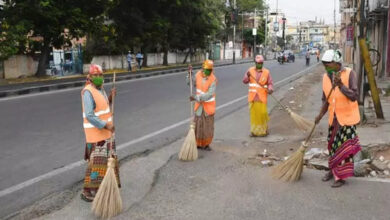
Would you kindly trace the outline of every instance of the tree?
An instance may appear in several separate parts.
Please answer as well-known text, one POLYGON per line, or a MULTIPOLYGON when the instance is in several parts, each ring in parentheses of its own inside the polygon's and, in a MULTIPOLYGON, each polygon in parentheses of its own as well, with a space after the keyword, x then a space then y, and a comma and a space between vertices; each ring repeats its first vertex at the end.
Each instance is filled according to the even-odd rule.
POLYGON ((201 1, 183 0, 119 0, 114 7, 109 13, 110 17, 113 21, 118 31, 118 41, 126 43, 138 47, 142 48, 143 52, 155 51, 164 53, 164 64, 168 65, 168 50, 184 50, 188 48, 188 54, 192 53, 194 48, 205 48, 207 36, 214 34, 216 30, 220 27, 220 9, 221 1, 217 0, 205 0, 201 1))
MULTIPOLYGON (((254 38, 252 29, 250 28, 246 29, 244 29, 244 41, 249 43, 250 44, 254 42, 254 38)), ((256 42, 256 44, 259 44, 264 43, 264 33, 261 29, 257 29, 256 42)))
MULTIPOLYGON (((65 1, 59 0, 5 0, 1 10, 1 21, 12 27, 16 26, 21 27, 20 30, 13 39, 16 39, 18 46, 25 45, 28 50, 40 51, 38 69, 36 75, 39 76, 45 75, 45 71, 49 56, 52 47, 59 48, 66 46, 71 46, 71 39, 78 38, 85 36, 88 31, 100 24, 105 20, 103 14, 108 5, 110 0, 69 0, 65 1), (33 45, 31 42, 35 42, 33 45)), ((14 52, 28 52, 19 50, 14 52)))

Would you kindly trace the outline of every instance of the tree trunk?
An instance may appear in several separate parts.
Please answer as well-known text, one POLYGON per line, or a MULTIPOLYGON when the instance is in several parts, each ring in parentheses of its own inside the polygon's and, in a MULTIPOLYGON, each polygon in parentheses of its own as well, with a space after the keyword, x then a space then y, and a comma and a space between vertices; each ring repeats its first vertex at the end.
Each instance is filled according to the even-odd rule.
POLYGON ((192 47, 191 49, 191 46, 186 54, 185 58, 183 62, 184 65, 187 61, 188 56, 191 54, 192 47))
POLYGON ((49 47, 49 43, 47 42, 45 42, 42 49, 41 54, 39 58, 38 68, 36 74, 36 76, 40 77, 41 76, 45 76, 46 74, 46 66, 49 56, 51 48, 49 47))
POLYGON ((148 50, 141 50, 142 55, 143 53, 142 67, 147 67, 147 52, 146 51, 148 50))
POLYGON ((163 65, 166 66, 168 66, 168 49, 164 49, 163 61, 163 65))

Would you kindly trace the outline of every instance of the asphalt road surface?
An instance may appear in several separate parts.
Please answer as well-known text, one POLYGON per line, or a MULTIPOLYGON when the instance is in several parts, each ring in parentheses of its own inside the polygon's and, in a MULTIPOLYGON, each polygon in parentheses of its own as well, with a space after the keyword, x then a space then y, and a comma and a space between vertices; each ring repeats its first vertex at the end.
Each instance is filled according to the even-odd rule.
MULTIPOLYGON (((65 90, 8 98, 0 99, 0 112, 2 116, 0 137, 1 141, 0 168, 0 217, 7 215, 34 201, 47 195, 73 185, 82 179, 85 167, 81 161, 83 159, 85 142, 82 126, 82 120, 80 88, 73 88, 65 90)), ((170 143, 184 136, 188 130, 188 123, 182 120, 189 118, 189 89, 185 82, 186 72, 121 82, 117 83, 117 95, 115 102, 116 143, 120 149, 119 153, 121 158, 139 153, 146 153, 170 143)), ((247 86, 242 84, 242 79, 246 70, 253 64, 238 64, 229 66, 217 67, 215 73, 218 79, 216 100, 218 106, 229 102, 247 94, 247 86)), ((264 66, 269 69, 275 83, 307 68, 303 59, 296 59, 296 62, 281 65, 275 61, 267 61, 264 66)), ((217 118, 234 112, 237 106, 233 105, 217 113, 217 118)), ((109 91, 111 83, 104 87, 109 91)))

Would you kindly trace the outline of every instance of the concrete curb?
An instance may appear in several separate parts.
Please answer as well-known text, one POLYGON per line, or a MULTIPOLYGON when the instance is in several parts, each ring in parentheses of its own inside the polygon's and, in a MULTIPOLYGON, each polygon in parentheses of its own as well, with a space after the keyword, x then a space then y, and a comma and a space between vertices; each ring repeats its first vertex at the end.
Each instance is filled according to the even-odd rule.
MULTIPOLYGON (((37 93, 58 90, 77 87, 82 87, 85 83, 85 79, 79 80, 78 78, 76 81, 70 82, 55 83, 46 85, 38 86, 33 86, 17 89, 13 89, 2 91, 0 91, 0 98, 12 96, 19 96, 33 93, 37 93)), ((175 68, 164 70, 148 71, 144 73, 132 73, 128 72, 117 74, 116 81, 130 80, 149 77, 168 74, 180 72, 187 71, 187 67, 178 67, 180 68, 175 68)), ((252 59, 248 60, 240 60, 236 62, 236 64, 251 63, 252 59)), ((236 65, 231 63, 222 63, 220 64, 215 64, 216 68, 217 67, 232 65, 236 65)), ((105 83, 112 82, 113 78, 112 76, 105 76, 105 83)), ((198 69, 202 66, 199 64, 192 66, 196 69, 198 69)))

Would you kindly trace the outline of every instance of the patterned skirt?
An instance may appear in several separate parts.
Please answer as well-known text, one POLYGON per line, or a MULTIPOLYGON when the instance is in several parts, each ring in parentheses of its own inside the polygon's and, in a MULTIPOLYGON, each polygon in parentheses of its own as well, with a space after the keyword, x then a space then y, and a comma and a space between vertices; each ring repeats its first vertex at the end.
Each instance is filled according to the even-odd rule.
POLYGON ((336 180, 339 179, 345 179, 354 175, 354 169, 353 156, 361 150, 361 148, 358 137, 356 131, 356 126, 340 126, 336 119, 333 124, 329 127, 328 142, 328 149, 330 154, 329 163, 329 168, 331 169, 336 180))
MULTIPOLYGON (((111 146, 110 140, 105 140, 107 141, 103 141, 96 143, 87 143, 85 148, 85 152, 84 159, 88 161, 87 169, 85 174, 84 185, 84 191, 90 192, 92 191, 96 192, 98 189, 106 173, 107 169, 107 164, 109 156, 110 151, 112 148, 113 152, 114 158, 117 158, 115 145, 115 141, 111 146)), ((115 172, 117 179, 118 185, 120 188, 119 167, 118 160, 116 160, 115 172)))
POLYGON ((268 104, 257 101, 253 102, 249 102, 250 117, 250 122, 251 126, 250 130, 253 136, 263 136, 267 135, 267 131, 268 129, 267 124, 269 120, 269 116, 267 110, 267 105, 268 104))
POLYGON ((195 133, 197 144, 197 146, 201 147, 205 147, 211 144, 213 138, 214 132, 214 115, 212 115, 206 116, 204 111, 203 110, 201 116, 195 116, 194 120, 195 124, 195 133))

